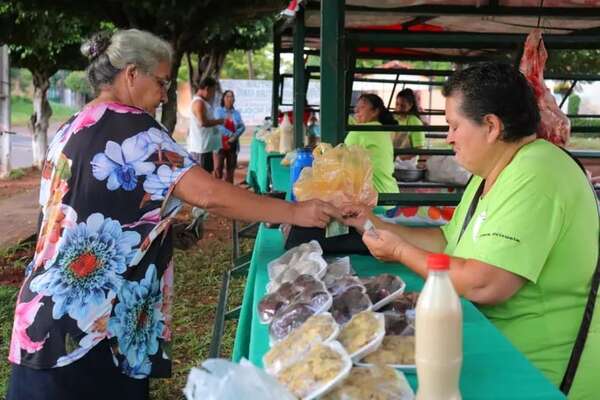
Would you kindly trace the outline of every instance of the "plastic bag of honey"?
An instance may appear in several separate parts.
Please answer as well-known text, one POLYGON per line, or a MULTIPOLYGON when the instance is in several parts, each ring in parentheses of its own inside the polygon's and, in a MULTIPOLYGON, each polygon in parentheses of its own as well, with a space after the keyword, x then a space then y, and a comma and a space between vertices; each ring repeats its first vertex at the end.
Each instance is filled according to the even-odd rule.
POLYGON ((361 147, 353 145, 346 147, 343 143, 333 148, 330 144, 322 143, 313 150, 314 161, 312 167, 304 168, 301 173, 293 188, 296 198, 300 201, 312 199, 319 199, 329 202, 338 207, 348 203, 359 204, 374 207, 377 202, 377 193, 373 185, 373 168, 367 151, 361 147))
POLYGON ((265 149, 267 153, 275 152, 279 152, 280 142, 280 133, 279 128, 273 130, 268 134, 264 137, 265 145, 265 149))

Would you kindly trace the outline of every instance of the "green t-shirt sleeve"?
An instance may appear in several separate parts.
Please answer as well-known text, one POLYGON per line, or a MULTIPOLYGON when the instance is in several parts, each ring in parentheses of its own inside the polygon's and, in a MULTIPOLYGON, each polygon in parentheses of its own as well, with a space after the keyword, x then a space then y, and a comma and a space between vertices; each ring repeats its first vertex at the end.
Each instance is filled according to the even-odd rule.
POLYGON ((463 237, 454 250, 454 255, 478 260, 514 273, 536 283, 553 246, 560 235, 565 216, 561 205, 546 195, 542 184, 532 178, 513 176, 511 182, 491 190, 487 195, 489 197, 483 207, 478 207, 463 237))
MULTIPOLYGON (((414 131, 410 132, 409 136, 412 148, 421 148, 425 147, 426 141, 425 133, 421 131, 414 131)), ((418 125, 422 126, 423 122, 415 115, 410 115, 407 122, 407 125, 418 125)))
POLYGON ((481 178, 474 176, 473 177, 465 189, 461 200, 456 208, 450 221, 441 227, 442 232, 446 240, 447 244, 445 252, 451 254, 455 247, 457 239, 463 224, 465 216, 474 195, 481 182, 481 178))
POLYGON ((349 132, 346 137, 344 141, 345 145, 358 145, 362 146, 363 145, 360 132, 349 132))

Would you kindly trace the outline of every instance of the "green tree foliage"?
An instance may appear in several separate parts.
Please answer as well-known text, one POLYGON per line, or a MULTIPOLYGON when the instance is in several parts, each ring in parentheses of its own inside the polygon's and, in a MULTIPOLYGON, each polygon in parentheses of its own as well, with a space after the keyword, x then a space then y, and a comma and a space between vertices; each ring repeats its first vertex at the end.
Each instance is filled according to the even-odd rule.
POLYGON ((27 68, 31 73, 34 87, 33 112, 30 122, 33 141, 33 161, 35 166, 41 167, 47 144, 47 131, 52 110, 47 98, 47 92, 50 85, 50 78, 60 69, 75 69, 82 68, 85 64, 85 60, 78 50, 84 37, 97 28, 97 22, 75 17, 61 10, 41 8, 36 1, 14 0, 6 0, 0 4, 0 42, 9 44, 10 52, 10 60, 13 66, 27 68))
MULTIPOLYGON (((221 71, 220 77, 224 79, 248 79, 249 75, 249 70, 247 55, 246 51, 240 50, 234 50, 228 53, 221 71)), ((255 51, 252 51, 254 75, 254 79, 259 79, 268 80, 272 79, 273 55, 271 45, 255 51)))
POLYGON ((555 73, 571 73, 592 74, 596 74, 600 73, 600 49, 586 49, 584 50, 548 50, 548 58, 546 66, 546 72, 555 73))
POLYGON ((65 86, 74 92, 78 92, 83 94, 86 96, 92 96, 93 94, 92 90, 87 79, 86 73, 83 71, 71 71, 66 77, 64 81, 65 86))
POLYGON ((25 92, 28 91, 31 86, 33 81, 31 72, 29 70, 22 68, 10 68, 10 76, 11 82, 17 82, 20 90, 25 92))

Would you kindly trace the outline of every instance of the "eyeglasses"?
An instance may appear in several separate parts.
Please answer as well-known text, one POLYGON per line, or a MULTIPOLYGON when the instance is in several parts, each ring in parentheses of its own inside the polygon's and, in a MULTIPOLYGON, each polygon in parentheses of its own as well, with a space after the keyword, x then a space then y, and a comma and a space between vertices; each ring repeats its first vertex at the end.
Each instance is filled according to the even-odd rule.
POLYGON ((147 74, 152 77, 160 87, 166 91, 168 91, 171 85, 172 81, 170 80, 164 79, 157 76, 153 74, 149 73, 147 74))

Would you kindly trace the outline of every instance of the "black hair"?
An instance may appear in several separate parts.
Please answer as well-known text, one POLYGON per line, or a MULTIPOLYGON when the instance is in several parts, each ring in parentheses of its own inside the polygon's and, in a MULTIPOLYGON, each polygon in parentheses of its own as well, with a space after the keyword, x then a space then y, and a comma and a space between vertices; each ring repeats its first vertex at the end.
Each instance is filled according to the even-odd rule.
POLYGON ((501 135, 502 140, 508 142, 514 142, 535 132, 540 122, 540 112, 532 89, 524 75, 516 68, 508 64, 500 62, 487 62, 472 66, 460 71, 455 72, 444 84, 442 94, 446 97, 457 95, 462 96, 461 110, 464 115, 476 123, 481 124, 485 115, 494 114, 503 122, 504 129, 501 135))
POLYGON ((222 94, 222 95, 220 103, 221 107, 224 107, 224 99, 227 93, 231 93, 234 97, 235 96, 233 91, 231 90, 225 90, 222 94))
POLYGON ((199 82, 198 87, 199 89, 212 88, 216 87, 217 86, 217 82, 214 78, 210 77, 206 77, 199 82))
POLYGON ((378 95, 371 93, 364 93, 366 94, 361 94, 358 100, 363 100, 367 102, 375 109, 379 111, 378 117, 378 121, 383 125, 398 125, 398 123, 391 112, 387 108, 384 104, 382 99, 378 95))
POLYGON ((419 111, 417 103, 416 97, 413 90, 409 88, 407 88, 402 90, 397 94, 396 99, 400 98, 400 97, 405 99, 409 101, 412 105, 408 113, 413 114, 419 117, 419 111))

